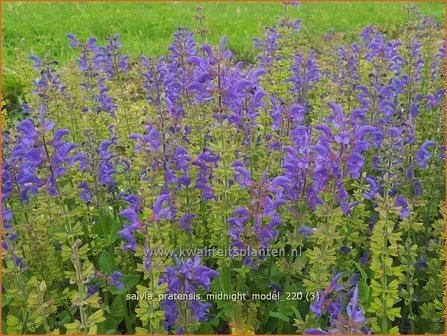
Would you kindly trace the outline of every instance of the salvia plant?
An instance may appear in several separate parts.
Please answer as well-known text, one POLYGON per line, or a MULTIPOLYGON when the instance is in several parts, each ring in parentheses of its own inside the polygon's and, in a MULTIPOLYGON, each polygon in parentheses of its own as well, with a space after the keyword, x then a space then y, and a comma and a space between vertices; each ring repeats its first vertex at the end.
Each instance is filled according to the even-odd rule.
POLYGON ((126 56, 118 35, 101 42, 92 37, 85 41, 67 33, 73 60, 62 66, 53 60, 33 54, 20 76, 28 92, 20 117, 3 109, 2 154, 2 334, 156 334, 167 333, 297 334, 445 333, 445 37, 438 22, 420 13, 415 6, 407 6, 408 20, 397 39, 391 39, 374 26, 366 27, 352 44, 343 43, 335 32, 329 31, 319 49, 313 50, 300 34, 301 22, 290 15, 290 3, 286 3, 276 25, 264 28, 253 44, 258 56, 252 64, 237 62, 223 37, 219 45, 208 45, 206 19, 201 7, 197 10, 195 30, 177 27, 165 58, 126 56))

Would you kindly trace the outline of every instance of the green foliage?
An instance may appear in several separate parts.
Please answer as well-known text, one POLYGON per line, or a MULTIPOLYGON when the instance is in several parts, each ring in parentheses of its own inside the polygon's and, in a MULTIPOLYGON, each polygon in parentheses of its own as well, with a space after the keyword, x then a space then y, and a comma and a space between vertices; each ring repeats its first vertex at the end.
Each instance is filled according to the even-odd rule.
MULTIPOLYGON (((241 72, 233 71, 234 64, 220 55, 220 48, 212 48, 219 60, 210 66, 213 77, 205 86, 210 98, 197 105, 198 94, 182 88, 177 97, 186 111, 175 119, 165 92, 160 92, 160 104, 149 104, 141 73, 146 72, 140 61, 131 56, 129 71, 103 80, 116 107, 116 118, 102 111, 103 105, 94 98, 104 92, 92 78, 86 78, 66 45, 65 34, 68 27, 83 40, 92 32, 100 38, 116 31, 123 32, 124 45, 132 53, 164 54, 174 21, 181 25, 191 18, 196 4, 177 3, 172 17, 165 13, 175 4, 101 4, 101 18, 96 14, 99 4, 28 3, 4 3, 4 78, 3 127, 14 140, 21 134, 15 127, 24 116, 19 104, 26 102, 31 108, 32 118, 39 119, 39 108, 44 102, 46 118, 54 120, 58 128, 70 129, 69 140, 77 145, 72 154, 85 153, 86 171, 81 171, 80 164, 63 164, 66 173, 56 178, 57 195, 49 197, 46 189, 24 202, 15 185, 13 195, 5 201, 5 209, 13 211, 10 227, 3 230, 2 281, 5 291, 2 297, 3 333, 12 334, 166 334, 162 298, 169 286, 161 283, 168 267, 176 266, 171 253, 152 254, 148 263, 148 250, 178 252, 182 247, 230 249, 232 244, 229 219, 240 206, 250 213, 239 236, 243 245, 261 249, 258 233, 266 228, 273 217, 260 212, 264 202, 275 198, 271 180, 285 173, 285 146, 296 146, 291 134, 297 125, 291 119, 291 106, 302 102, 308 109, 301 124, 311 127, 327 122, 332 113, 327 101, 340 103, 348 119, 359 106, 357 83, 365 83, 372 92, 369 112, 363 118, 373 121, 377 110, 381 109, 371 74, 377 72, 377 78, 393 77, 385 58, 371 62, 353 48, 346 48, 346 57, 340 57, 339 44, 353 41, 359 27, 372 22, 388 29, 388 35, 398 35, 404 43, 396 49, 408 61, 401 70, 413 75, 411 43, 419 24, 400 12, 401 4, 368 4, 303 4, 303 18, 318 18, 298 32, 292 25, 296 7, 284 4, 273 55, 261 48, 261 55, 273 58, 256 84, 267 93, 256 108, 256 126, 245 129, 221 116, 235 112, 229 102, 236 93, 223 86, 230 75, 239 78, 249 67, 240 64, 241 72), (63 60, 57 71, 66 87, 66 96, 51 82, 46 97, 33 93, 32 79, 41 75, 32 71, 23 51, 13 55, 16 46, 42 55, 54 53, 63 60), (174 167, 171 160, 177 147, 186 148, 191 162, 208 150, 220 158, 205 165, 213 174, 206 177, 214 197, 205 200, 194 183, 202 172, 198 165, 190 164, 187 173, 174 167), (349 73, 351 57, 358 60, 358 79, 321 76, 320 81, 293 84, 294 66, 313 62, 315 48, 318 69, 336 75, 349 73), (120 214, 128 205, 122 195, 136 194, 140 200, 132 233, 137 243, 134 249, 123 250, 123 230, 130 222, 120 214), (102 159, 98 147, 115 137, 117 146, 110 146, 116 186, 111 188, 101 179, 102 159), (161 150, 128 138, 132 134, 148 136, 148 122, 159 130, 161 150), (169 192, 175 219, 162 216, 154 208, 161 193, 169 192), (237 183, 235 164, 242 160, 253 181, 245 188, 237 183), (177 181, 185 174, 193 181, 187 186, 166 182, 168 167, 177 181), (81 181, 91 186, 91 199, 85 203, 79 196, 81 181), (189 230, 179 228, 178 218, 193 212, 189 230), (273 128, 275 103, 283 108, 279 124, 273 128), (333 40, 325 36, 330 22, 336 26, 333 40), (40 17, 43 8, 48 11, 45 27, 40 17), (26 14, 32 25, 16 20, 26 14), (20 238, 15 246, 9 238, 13 233, 20 238), (121 272, 122 288, 117 285, 116 272, 121 272), (155 17, 164 24, 154 26, 155 17), (396 25, 387 23, 392 15, 396 25), (89 24, 79 25, 80 17, 89 24), (60 21, 60 15, 73 17, 60 21)), ((431 72, 443 32, 433 26, 417 39, 422 43, 420 52, 424 60, 419 81, 410 79, 394 103, 403 111, 410 111, 414 99, 419 109, 413 120, 406 114, 392 115, 387 126, 417 125, 414 143, 399 147, 396 139, 387 137, 371 151, 381 159, 365 153, 365 170, 355 178, 349 175, 348 157, 340 156, 341 181, 331 180, 319 193, 322 202, 312 207, 304 190, 277 208, 282 222, 269 248, 287 252, 283 256, 254 257, 250 268, 244 256, 213 256, 202 258, 202 265, 218 270, 220 275, 211 281, 209 293, 247 294, 248 300, 205 300, 210 303, 208 322, 193 318, 187 303, 179 301, 177 321, 187 333, 278 334, 302 333, 311 328, 327 329, 330 322, 326 306, 334 302, 334 287, 340 284, 343 310, 336 318, 346 318, 346 307, 352 306, 352 288, 358 287, 358 307, 364 309, 365 325, 375 333, 445 333, 445 169, 440 146, 433 147, 426 171, 416 167, 415 153, 427 139, 444 145, 445 106, 427 107, 427 98, 415 93, 432 94, 445 83, 442 77, 431 81, 431 72), (372 176, 380 181, 378 193, 368 198, 363 194, 371 190, 364 180, 372 176), (346 190, 349 212, 340 207, 338 189, 342 183, 346 190), (251 294, 279 294, 278 300, 250 300, 251 294), (317 297, 324 301, 322 316, 316 316, 317 297), (421 181, 424 193, 417 195, 415 181, 421 181), (292 293, 304 293, 304 299, 289 299, 292 293), (397 205, 399 196, 408 200, 408 206, 397 205), (337 284, 330 283, 336 273, 343 273, 337 284)), ((254 53, 247 42, 259 27, 253 21, 271 22, 271 4, 213 4, 206 5, 204 12, 217 12, 204 23, 202 18, 192 26, 203 31, 194 37, 217 46, 217 37, 227 32, 237 59, 253 59, 254 53), (252 20, 238 19, 250 15, 252 20)), ((157 84, 169 79, 153 59, 148 62, 157 84)), ((47 179, 53 148, 35 174, 41 180, 47 179)), ((432 11, 443 19, 442 4, 420 4, 423 10, 432 11)), ((346 149, 343 144, 331 141, 329 160, 346 149)), ((185 59, 182 64, 174 64, 190 75, 195 68, 185 59)), ((309 148, 316 144, 321 134, 313 127, 309 148)), ((309 174, 303 178, 305 187, 319 181, 309 174)), ((270 29, 261 30, 261 42, 269 38, 270 29)), ((49 131, 44 146, 54 141, 54 131, 49 131)), ((252 101, 244 97, 240 109, 244 111, 252 101)), ((434 69, 443 74, 446 66, 440 61, 434 69)), ((205 298, 208 292, 200 287, 197 292, 205 298)))

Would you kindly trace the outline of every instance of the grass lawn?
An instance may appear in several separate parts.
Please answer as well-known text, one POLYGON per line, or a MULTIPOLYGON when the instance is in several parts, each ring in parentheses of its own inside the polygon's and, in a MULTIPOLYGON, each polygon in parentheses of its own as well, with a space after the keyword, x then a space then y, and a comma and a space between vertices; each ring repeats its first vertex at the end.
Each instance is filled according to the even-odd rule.
MULTIPOLYGON (((67 33, 73 33, 82 40, 93 35, 100 40, 109 35, 120 33, 124 52, 134 55, 142 54, 159 56, 166 53, 166 49, 172 40, 171 36, 176 26, 198 27, 198 23, 192 19, 199 4, 190 2, 153 3, 135 2, 96 3, 2 2, 3 51, 2 58, 4 69, 14 68, 16 48, 22 49, 26 54, 36 54, 41 57, 46 55, 57 59, 62 62, 73 55, 68 47, 67 33)), ((344 38, 351 40, 356 36, 361 28, 375 23, 389 34, 396 31, 396 27, 407 19, 407 13, 401 8, 409 2, 348 3, 344 2, 328 3, 313 3, 305 2, 298 8, 290 7, 291 16, 303 19, 303 32, 315 42, 331 28, 336 32, 344 34, 344 38)), ((209 42, 216 43, 225 34, 228 38, 228 45, 239 59, 249 59, 253 57, 253 37, 258 36, 260 26, 275 24, 275 15, 282 15, 282 4, 274 3, 245 2, 243 3, 231 2, 229 3, 203 3, 204 11, 208 19, 207 23, 210 30, 209 42)), ((445 24, 445 3, 437 3, 418 3, 418 8, 425 14, 434 14, 437 20, 445 24)))

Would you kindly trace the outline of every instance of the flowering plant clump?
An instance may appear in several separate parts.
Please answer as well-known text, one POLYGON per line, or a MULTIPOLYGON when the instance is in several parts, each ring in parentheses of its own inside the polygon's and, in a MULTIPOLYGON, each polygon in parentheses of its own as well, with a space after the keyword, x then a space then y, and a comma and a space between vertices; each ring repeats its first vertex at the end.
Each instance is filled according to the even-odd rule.
MULTIPOLYGON (((235 60, 223 37, 219 45, 199 44, 193 30, 177 27, 167 57, 126 56, 118 35, 108 38, 103 45, 93 37, 85 41, 67 33, 74 60, 64 66, 35 54, 29 57, 34 73, 24 69, 22 76, 28 92, 19 118, 3 110, 2 149, 2 274, 3 334, 151 334, 172 333, 243 334, 384 334, 445 333, 445 35, 433 18, 424 16, 413 6, 408 7, 409 20, 397 39, 390 39, 373 26, 363 29, 358 39, 347 46, 331 30, 321 47, 314 51, 303 39, 300 20, 290 18, 287 2, 276 26, 265 28, 254 42, 258 57, 251 65, 235 60)), ((205 20, 200 9, 200 40, 206 42, 205 20)))

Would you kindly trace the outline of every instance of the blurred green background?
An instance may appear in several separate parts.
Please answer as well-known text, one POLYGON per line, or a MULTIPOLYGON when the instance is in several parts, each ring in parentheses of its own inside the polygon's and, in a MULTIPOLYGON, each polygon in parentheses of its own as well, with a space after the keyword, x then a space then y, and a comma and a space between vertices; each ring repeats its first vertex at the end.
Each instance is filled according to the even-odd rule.
MULTIPOLYGON (((187 26, 193 29, 198 28, 198 23, 192 19, 196 14, 197 5, 203 5, 210 31, 209 42, 216 43, 225 34, 228 38, 228 45, 238 59, 252 59, 254 55, 252 38, 260 35, 259 28, 268 25, 274 25, 276 15, 282 15, 283 9, 281 3, 267 2, 230 2, 210 3, 188 2, 95 2, 91 3, 61 2, 2 2, 2 59, 4 67, 12 67, 16 57, 16 48, 22 49, 27 55, 50 56, 62 62, 72 56, 68 47, 67 33, 73 33, 82 40, 94 35, 99 41, 109 35, 120 34, 125 52, 134 55, 142 54, 159 56, 166 53, 166 49, 172 40, 171 36, 176 26, 187 26)), ((319 41, 321 36, 331 28, 348 40, 352 40, 363 27, 373 24, 378 26, 386 33, 394 34, 399 26, 407 20, 407 12, 402 8, 410 2, 367 2, 363 3, 335 2, 303 2, 299 8, 290 6, 289 12, 291 16, 302 19, 303 32, 313 41, 319 41)), ((433 14, 438 21, 444 24, 445 18, 445 2, 423 2, 416 5, 426 15, 433 14)))
MULTIPOLYGON (((78 52, 68 49, 69 41, 66 37, 66 33, 74 33, 82 42, 94 35, 98 40, 99 45, 108 36, 120 33, 124 53, 133 56, 145 55, 150 56, 160 56, 166 54, 176 26, 186 26, 194 30, 199 28, 199 23, 194 19, 198 5, 203 6, 203 12, 207 18, 206 25, 209 29, 208 42, 216 45, 223 36, 227 35, 227 45, 232 51, 236 60, 253 61, 255 57, 253 37, 260 36, 260 27, 273 25, 277 22, 276 17, 284 14, 283 4, 276 2, 79 2, 2 2, 2 92, 6 110, 15 113, 21 114, 20 106, 25 100, 25 87, 31 79, 18 75, 20 67, 31 68, 31 60, 26 64, 19 62, 19 53, 26 56, 34 54, 42 58, 46 56, 57 60, 63 65, 67 60, 76 56, 78 52)), ((289 16, 302 19, 300 40, 318 51, 324 41, 323 36, 331 29, 343 42, 350 42, 357 38, 362 28, 374 24, 389 37, 397 36, 408 18, 408 6, 411 2, 303 2, 299 7, 289 6, 289 16)), ((421 2, 416 5, 425 16, 433 14, 438 22, 445 26, 445 2, 421 2)), ((196 41, 201 42, 201 38, 197 36, 196 41)))

